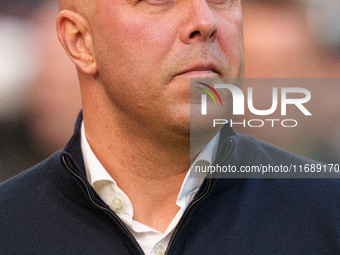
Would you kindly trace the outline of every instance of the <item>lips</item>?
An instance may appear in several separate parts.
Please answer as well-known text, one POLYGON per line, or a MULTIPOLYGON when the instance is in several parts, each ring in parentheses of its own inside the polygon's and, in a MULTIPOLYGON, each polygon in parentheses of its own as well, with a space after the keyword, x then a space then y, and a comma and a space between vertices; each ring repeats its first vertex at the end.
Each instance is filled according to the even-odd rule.
POLYGON ((176 75, 177 76, 187 76, 192 78, 211 77, 215 77, 219 75, 219 72, 216 66, 212 64, 208 63, 204 63, 206 64, 197 64, 185 69, 176 75))

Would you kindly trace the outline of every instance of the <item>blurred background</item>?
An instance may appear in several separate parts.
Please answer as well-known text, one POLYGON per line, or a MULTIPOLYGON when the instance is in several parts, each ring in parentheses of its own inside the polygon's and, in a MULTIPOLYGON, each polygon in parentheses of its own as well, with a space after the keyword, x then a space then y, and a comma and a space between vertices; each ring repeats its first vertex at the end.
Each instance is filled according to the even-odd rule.
MULTIPOLYGON (((76 117, 81 108, 79 87, 75 68, 61 47, 57 39, 55 25, 58 8, 56 0, 0 0, 0 182, 35 164, 52 153, 64 147, 71 135, 76 117)), ((243 0, 244 24, 246 59, 246 78, 340 78, 340 0, 243 0)), ((313 110, 318 112, 318 118, 313 117, 312 121, 305 121, 299 130, 275 129, 269 127, 257 128, 238 128, 239 132, 251 135, 296 153, 329 163, 339 162, 340 152, 340 101, 337 97, 340 93, 340 85, 333 79, 329 86, 314 86, 312 95, 318 97, 317 104, 312 106, 313 110)), ((271 103, 271 97, 265 96, 269 86, 259 82, 256 86, 256 91, 265 91, 255 97, 261 99, 254 103, 260 108, 271 103)))
MULTIPOLYGON (((244 29, 246 58, 246 67, 245 78, 257 78, 259 79, 246 79, 245 83, 254 88, 254 105, 259 109, 269 109, 272 102, 271 92, 273 87, 288 86, 302 87, 310 90, 313 99, 307 104, 313 116, 307 117, 297 110, 286 119, 292 118, 298 120, 299 124, 296 128, 285 128, 278 126, 273 128, 268 125, 261 128, 237 128, 238 132, 252 135, 257 138, 268 142, 295 153, 327 163, 340 163, 340 157, 340 52, 340 0, 243 0, 244 29), (274 80, 268 79, 264 82, 261 78, 278 78, 274 80), (288 78, 301 78, 299 79, 286 79, 288 78)), ((285 119, 277 113, 270 118, 285 119)), ((248 115, 245 119, 257 119, 260 117, 248 115)), ((243 90, 248 88, 244 85, 243 90)))
POLYGON ((80 92, 75 68, 60 45, 56 35, 55 21, 58 13, 57 0, 0 0, 0 182, 35 164, 59 149, 63 148, 72 134, 76 117, 81 108, 80 92))

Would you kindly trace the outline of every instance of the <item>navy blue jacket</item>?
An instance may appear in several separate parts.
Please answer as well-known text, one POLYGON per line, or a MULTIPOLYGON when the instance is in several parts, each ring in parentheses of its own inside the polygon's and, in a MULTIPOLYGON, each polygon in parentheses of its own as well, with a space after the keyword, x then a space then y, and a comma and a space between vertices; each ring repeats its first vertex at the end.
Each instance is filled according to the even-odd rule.
MULTIPOLYGON (((233 255, 329 254, 340 254, 340 185, 338 179, 231 179, 207 178, 202 185, 196 197, 184 214, 171 239, 167 254, 200 255, 216 255, 220 254, 233 255)), ((80 146, 80 116, 77 123, 74 135, 64 150, 59 152, 32 168, 0 185, 0 255, 19 254, 101 254, 119 255, 128 254, 143 254, 139 245, 120 220, 98 196, 87 182, 80 146)), ((222 132, 217 158, 217 162, 239 166, 243 164, 254 165, 273 163, 279 159, 296 164, 304 164, 310 161, 288 153, 249 137, 238 135, 230 127, 225 127, 222 132)))

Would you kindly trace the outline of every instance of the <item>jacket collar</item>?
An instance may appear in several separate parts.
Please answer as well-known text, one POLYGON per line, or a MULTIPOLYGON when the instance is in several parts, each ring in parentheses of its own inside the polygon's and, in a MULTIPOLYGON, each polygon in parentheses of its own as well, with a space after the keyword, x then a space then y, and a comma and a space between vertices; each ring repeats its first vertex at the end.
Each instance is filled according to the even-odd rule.
POLYGON ((81 110, 77 118, 74 130, 74 134, 73 135, 67 144, 64 150, 67 154, 69 154, 75 163, 77 167, 81 172, 82 175, 86 176, 85 171, 85 167, 82 153, 81 152, 81 134, 80 136, 81 129, 81 125, 83 118, 83 114, 81 110))

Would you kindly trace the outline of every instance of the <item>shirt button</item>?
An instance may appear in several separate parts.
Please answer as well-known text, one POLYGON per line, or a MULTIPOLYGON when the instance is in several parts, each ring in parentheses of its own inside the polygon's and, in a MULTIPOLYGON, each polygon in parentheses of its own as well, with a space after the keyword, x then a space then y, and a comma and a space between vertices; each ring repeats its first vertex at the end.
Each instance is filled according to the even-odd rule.
POLYGON ((112 201, 112 207, 113 207, 115 211, 120 209, 122 207, 123 203, 121 199, 119 198, 114 198, 112 201))
POLYGON ((155 248, 155 254, 158 255, 164 255, 165 251, 165 248, 161 245, 157 245, 155 248))

